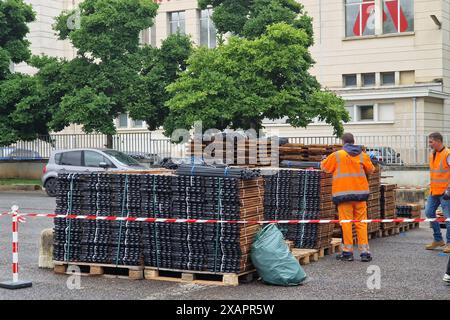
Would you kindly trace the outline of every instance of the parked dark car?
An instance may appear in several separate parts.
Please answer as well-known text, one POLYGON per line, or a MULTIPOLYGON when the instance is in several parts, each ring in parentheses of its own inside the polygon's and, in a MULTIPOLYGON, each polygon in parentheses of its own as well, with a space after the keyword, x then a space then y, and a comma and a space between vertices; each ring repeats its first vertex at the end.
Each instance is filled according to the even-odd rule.
POLYGON ((123 152, 126 154, 136 160, 140 162, 148 163, 152 165, 156 165, 160 164, 161 160, 161 159, 157 154, 141 152, 123 152))
POLYGON ((23 148, 9 147, 4 147, 0 148, 0 160, 29 160, 42 159, 41 155, 38 152, 31 150, 23 148))

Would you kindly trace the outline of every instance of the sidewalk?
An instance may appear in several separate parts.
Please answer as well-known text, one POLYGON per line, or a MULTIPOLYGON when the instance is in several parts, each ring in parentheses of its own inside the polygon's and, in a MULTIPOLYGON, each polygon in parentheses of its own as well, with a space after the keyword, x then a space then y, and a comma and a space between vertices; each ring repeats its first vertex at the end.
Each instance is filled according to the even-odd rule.
POLYGON ((0 179, 0 191, 41 191, 43 190, 39 180, 15 179, 0 179))

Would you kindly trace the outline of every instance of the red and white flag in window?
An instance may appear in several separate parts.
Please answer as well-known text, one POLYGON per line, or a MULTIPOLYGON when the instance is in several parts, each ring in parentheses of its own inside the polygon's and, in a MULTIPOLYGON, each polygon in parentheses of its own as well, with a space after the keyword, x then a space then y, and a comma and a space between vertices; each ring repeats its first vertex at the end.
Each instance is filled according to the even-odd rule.
MULTIPOLYGON (((353 31, 355 35, 359 36, 363 35, 364 31, 367 28, 374 29, 375 17, 375 5, 373 0, 363 0, 360 12, 359 12, 354 25, 353 31)), ((406 17, 400 5, 399 0, 393 0, 391 1, 386 1, 385 4, 387 8, 387 12, 383 10, 383 21, 386 21, 388 18, 387 13, 389 14, 395 27, 398 32, 404 32, 408 30, 409 25, 406 17)))

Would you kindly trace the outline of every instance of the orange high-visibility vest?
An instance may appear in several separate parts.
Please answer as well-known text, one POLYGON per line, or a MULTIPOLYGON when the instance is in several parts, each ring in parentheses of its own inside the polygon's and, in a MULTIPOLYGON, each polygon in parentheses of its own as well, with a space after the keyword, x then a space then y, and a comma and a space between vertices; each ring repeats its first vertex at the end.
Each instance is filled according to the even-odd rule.
POLYGON ((447 158, 450 154, 450 149, 444 148, 441 152, 431 153, 430 158, 430 169, 431 195, 442 195, 450 184, 450 167, 447 162, 447 158))
POLYGON ((322 170, 328 173, 333 174, 332 191, 333 202, 337 204, 342 202, 355 201, 366 201, 369 196, 369 185, 367 180, 366 173, 372 173, 375 169, 368 155, 363 152, 356 156, 352 156, 343 150, 335 152, 322 161, 321 166, 322 170))

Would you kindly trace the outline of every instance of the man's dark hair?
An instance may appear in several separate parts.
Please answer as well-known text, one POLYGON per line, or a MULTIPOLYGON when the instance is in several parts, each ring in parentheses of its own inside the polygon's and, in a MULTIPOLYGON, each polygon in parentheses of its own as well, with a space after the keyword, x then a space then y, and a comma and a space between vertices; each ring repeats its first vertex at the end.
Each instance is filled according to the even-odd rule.
POLYGON ((443 138, 442 134, 441 134, 438 132, 434 132, 429 135, 429 138, 434 140, 436 141, 443 142, 443 138))
POLYGON ((353 134, 349 133, 344 133, 341 139, 342 139, 344 144, 348 143, 349 144, 354 144, 354 138, 353 134))

